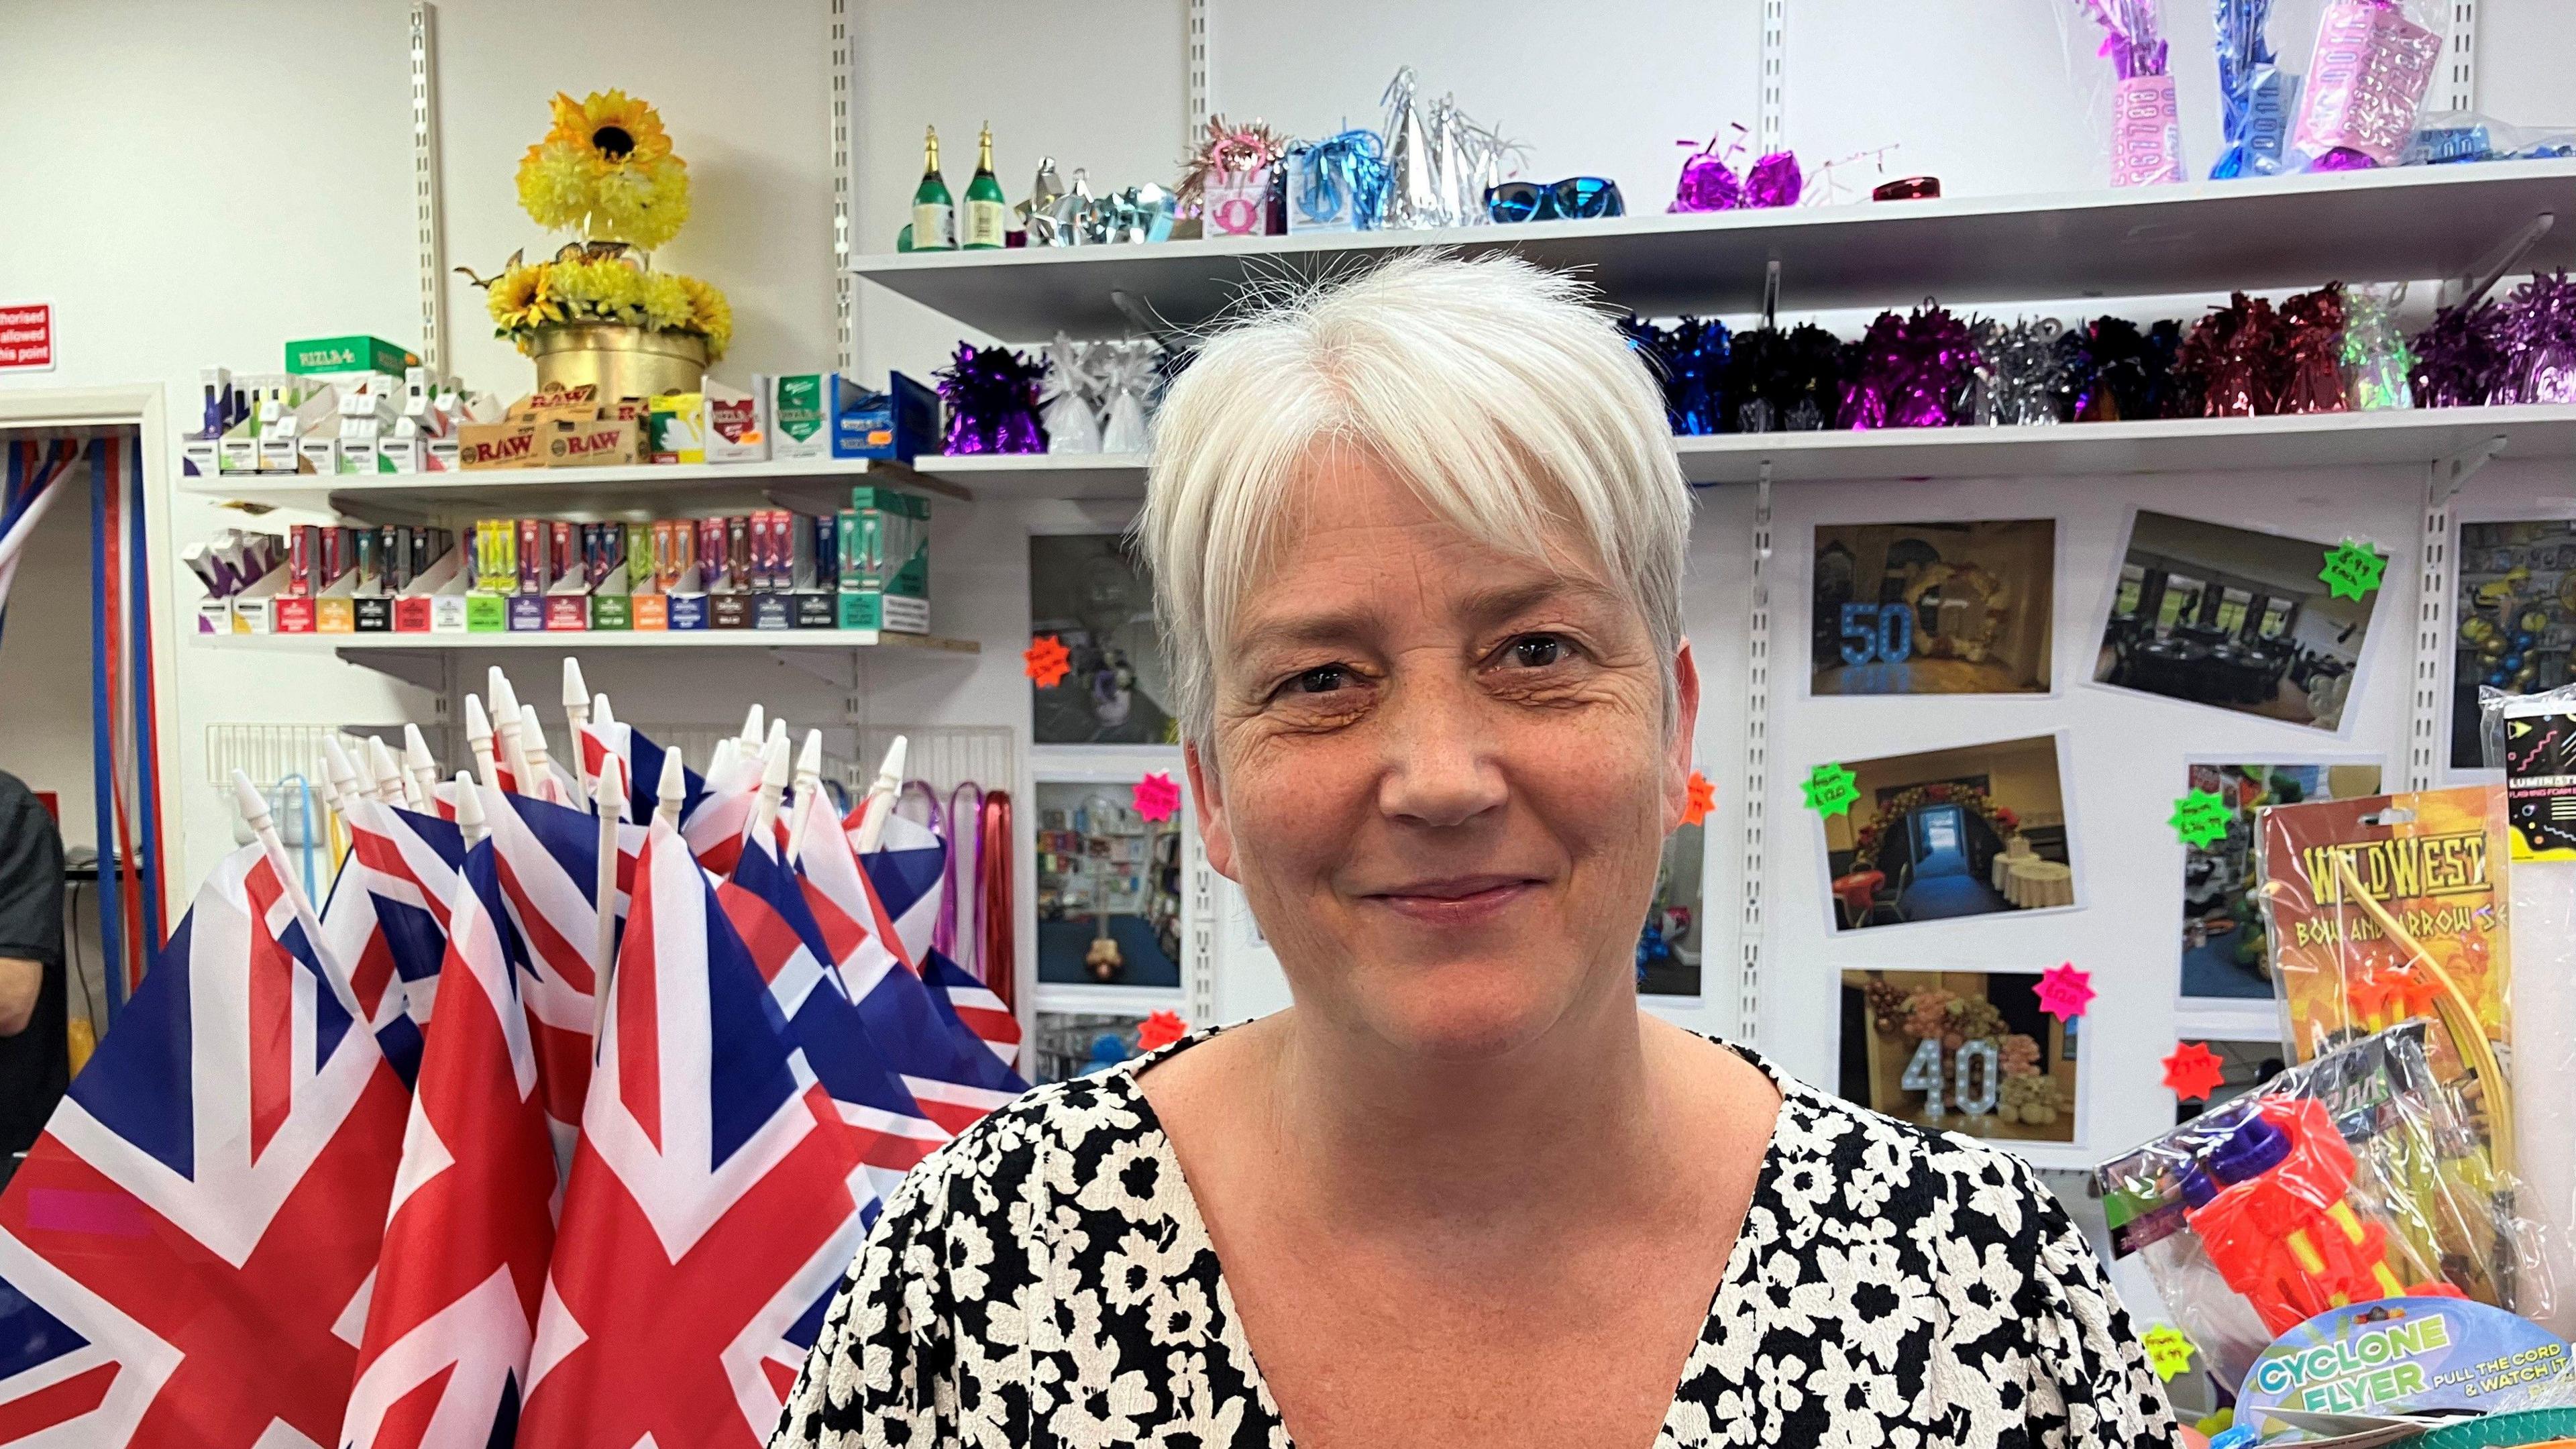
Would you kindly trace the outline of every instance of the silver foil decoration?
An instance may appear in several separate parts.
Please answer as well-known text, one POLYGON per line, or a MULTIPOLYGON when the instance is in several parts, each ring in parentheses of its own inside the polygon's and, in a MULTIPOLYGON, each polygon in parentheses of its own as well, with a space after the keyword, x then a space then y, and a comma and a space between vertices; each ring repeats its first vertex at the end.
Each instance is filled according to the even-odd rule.
POLYGON ((1981 360, 1976 373, 1972 420, 1979 425, 2032 426, 2060 424, 2071 413, 2075 391, 2073 369, 2059 342, 2066 329, 2057 319, 2022 320, 2007 325, 1994 319, 1978 319, 1971 329, 1981 360))
POLYGON ((1415 101, 1415 72, 1409 65, 1398 69, 1381 99, 1387 108, 1384 131, 1388 185, 1379 224, 1384 229, 1415 229, 1443 226, 1444 213, 1438 169, 1439 158, 1415 101))
POLYGON ((1091 399, 1099 385, 1087 368, 1088 355, 1096 345, 1074 342, 1061 330, 1047 350, 1046 391, 1041 404, 1041 418, 1047 433, 1047 452, 1058 454, 1095 453, 1102 451, 1101 424, 1091 399))
POLYGON ((1065 192, 1052 156, 1042 158, 1035 175, 1030 196, 1015 208, 1030 246, 1054 245, 1057 229, 1054 205, 1065 192))
POLYGON ((1030 243, 1058 246, 1096 245, 1125 242, 1144 243, 1168 241, 1177 210, 1177 199, 1170 190, 1152 182, 1095 198, 1090 191, 1086 170, 1077 167, 1070 190, 1055 198, 1050 210, 1051 223, 1043 243, 1033 225, 1030 243))

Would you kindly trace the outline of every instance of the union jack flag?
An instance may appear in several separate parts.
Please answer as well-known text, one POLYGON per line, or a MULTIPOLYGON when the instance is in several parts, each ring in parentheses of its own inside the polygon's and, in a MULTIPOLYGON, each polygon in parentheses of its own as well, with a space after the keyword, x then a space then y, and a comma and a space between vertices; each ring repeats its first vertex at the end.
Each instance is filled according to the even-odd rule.
POLYGON ((401 1143, 408 1094, 368 1029, 350 984, 269 856, 254 844, 222 861, 0 1200, 0 1444, 48 1449, 108 1445, 144 1449, 331 1444, 340 1428, 401 1143))
MULTIPOLYGON (((593 992, 599 824, 594 815, 527 797, 484 790, 483 796, 504 912, 531 979, 524 992, 543 1095, 560 1150, 566 1151, 583 1112, 592 1060, 593 992)), ((644 827, 623 824, 617 875, 621 897, 611 906, 622 916, 644 827)))
POLYGON ((689 846, 706 869, 720 876, 730 873, 737 860, 757 806, 764 762, 756 752, 738 751, 707 777, 703 795, 694 802, 684 801, 680 829, 689 846))
POLYGON ((884 918, 892 927, 889 938, 904 961, 921 977, 944 1012, 988 1046, 1006 1067, 1016 1063, 1022 1035, 1016 1016, 983 982, 933 947, 940 887, 948 865, 947 843, 927 827, 900 815, 887 820, 880 850, 860 857, 884 918))
MULTIPOLYGON (((785 1015, 791 1040, 799 1047, 851 1130, 880 1197, 891 1190, 905 1172, 950 1138, 948 1133, 931 1121, 889 1069, 838 978, 825 963, 829 950, 795 877, 779 859, 771 841, 747 839, 732 878, 718 890, 719 900, 785 1015)), ((876 1204, 868 1203, 863 1214, 872 1225, 876 1204)))
POLYGON ((461 835, 453 823, 358 797, 343 803, 352 845, 321 911, 321 939, 333 958, 347 964, 361 1014, 378 1036, 397 1072, 408 1082, 416 1072, 422 1035, 431 1017, 441 961, 447 945, 448 903, 457 890, 457 868, 463 854, 461 835))
POLYGON ((1022 1034, 1016 1015, 980 979, 934 948, 928 952, 921 973, 924 984, 945 1013, 983 1042, 1007 1068, 1017 1060, 1022 1034))
POLYGON ((658 821, 652 826, 616 971, 538 1325, 520 1443, 757 1447, 775 1424, 824 1303, 851 1261, 864 1231, 859 1208, 871 1191, 841 1116, 787 1036, 769 988, 717 903, 712 886, 676 830, 658 821))
POLYGON ((920 978, 893 947, 897 930, 839 823, 820 809, 809 814, 796 859, 808 904, 831 962, 886 1060, 930 1119, 953 1135, 1027 1089, 1027 1085, 940 1005, 920 978))
MULTIPOLYGON (((632 726, 620 721, 602 725, 587 722, 580 727, 578 743, 584 775, 596 779, 610 759, 618 761, 629 792, 628 818, 638 822, 648 820, 658 805, 657 791, 663 768, 664 749, 632 726)), ((708 790, 705 779, 683 765, 682 820, 688 820, 708 790)))
POLYGON ((352 1393, 338 1442, 347 1449, 479 1449, 510 1442, 523 1396, 533 1335, 553 1235, 552 1204, 558 1178, 525 1011, 505 936, 495 851, 487 840, 466 857, 454 903, 442 1009, 421 1064, 352 1393))

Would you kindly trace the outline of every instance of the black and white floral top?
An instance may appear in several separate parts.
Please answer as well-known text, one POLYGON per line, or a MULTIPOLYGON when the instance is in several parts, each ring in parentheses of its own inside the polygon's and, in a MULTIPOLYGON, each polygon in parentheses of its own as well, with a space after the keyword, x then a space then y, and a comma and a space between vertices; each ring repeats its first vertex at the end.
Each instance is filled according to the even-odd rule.
MULTIPOLYGON (((1194 1037, 1110 1072, 1043 1088, 986 1118, 908 1175, 856 1259, 791 1396, 771 1449, 919 1446, 923 1449, 1099 1449, 1137 1445, 1184 1449, 1287 1449, 1291 1442, 1234 1312, 1229 1287, 1171 1145, 1135 1079, 1141 1069, 1204 1038, 1194 1037)), ((2170 1446, 2173 1422, 2158 1385, 2091 1248, 2025 1162, 1955 1135, 1934 1135, 1820 1094, 1737 1047, 1778 1084, 1784 1099, 1744 1224, 1656 1442, 1656 1449, 1723 1444, 1908 1449, 2170 1446)))

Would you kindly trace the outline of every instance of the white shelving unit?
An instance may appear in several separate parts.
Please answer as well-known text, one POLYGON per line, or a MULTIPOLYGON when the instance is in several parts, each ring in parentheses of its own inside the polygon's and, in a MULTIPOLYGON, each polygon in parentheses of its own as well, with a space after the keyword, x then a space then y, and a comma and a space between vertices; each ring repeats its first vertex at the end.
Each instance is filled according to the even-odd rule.
POLYGON ((846 506, 849 488, 861 479, 906 486, 968 502, 973 496, 964 486, 899 464, 861 460, 777 460, 759 463, 473 470, 464 472, 374 475, 238 474, 181 479, 180 492, 219 501, 338 513, 371 521, 403 522, 487 511, 495 515, 580 512, 598 516, 670 516, 672 508, 714 513, 770 506, 828 510, 846 506))
MULTIPOLYGON (((855 275, 1006 340, 1126 335, 1133 307, 1183 329, 1214 319, 1253 281, 1325 274, 1395 252, 1440 246, 1471 254, 1510 248, 1548 267, 1579 268, 1615 303, 1646 315, 1756 312, 1771 294, 1795 310, 1907 305, 1929 294, 1953 305, 2313 286, 2328 280, 2388 282, 2469 275, 2542 216, 2576 211, 2576 161, 2527 161, 2009 197, 1983 197, 1408 231, 1303 234, 1166 243, 866 256, 852 264, 855 275)), ((2576 265, 2576 225, 2540 236, 2525 265, 2534 269, 2576 265)))
MULTIPOLYGON (((1772 482, 1929 480, 1988 477, 2069 477, 2434 463, 2503 439, 2502 457, 2576 458, 2576 405, 2544 405, 2013 427, 1975 427, 1714 435, 1674 439, 1685 476, 1694 484, 1757 483, 1767 467, 1772 482)), ((980 496, 1081 499, 1142 499, 1147 465, 1142 455, 1069 455, 923 456, 917 466, 929 477, 970 484, 980 496)))
POLYGON ((888 631, 832 629, 794 630, 729 629, 696 631, 539 631, 438 635, 384 633, 200 634, 191 639, 196 646, 225 649, 312 651, 334 650, 344 657, 390 654, 425 655, 529 649, 587 653, 598 650, 655 649, 851 649, 880 648, 935 654, 975 655, 982 649, 977 641, 888 631))

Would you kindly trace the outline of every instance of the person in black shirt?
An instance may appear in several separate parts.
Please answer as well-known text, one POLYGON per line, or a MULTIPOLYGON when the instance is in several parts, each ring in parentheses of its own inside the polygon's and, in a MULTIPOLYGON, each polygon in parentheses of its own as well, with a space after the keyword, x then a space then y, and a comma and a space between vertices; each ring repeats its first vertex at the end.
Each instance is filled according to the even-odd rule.
POLYGON ((63 931, 63 852, 55 822, 23 782, 0 771, 0 1185, 4 1185, 44 1127, 68 1085, 67 995, 63 931))

